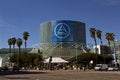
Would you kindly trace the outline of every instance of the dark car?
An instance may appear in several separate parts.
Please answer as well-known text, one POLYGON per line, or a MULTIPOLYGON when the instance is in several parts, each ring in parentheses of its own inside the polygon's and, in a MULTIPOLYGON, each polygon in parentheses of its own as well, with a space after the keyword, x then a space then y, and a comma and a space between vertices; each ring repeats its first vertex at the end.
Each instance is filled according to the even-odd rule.
POLYGON ((8 71, 10 69, 6 66, 4 66, 3 68, 2 66, 2 71, 8 71))
POLYGON ((2 67, 0 67, 0 71, 2 71, 2 67))
POLYGON ((12 69, 12 71, 19 71, 19 67, 17 66, 13 66, 12 69))

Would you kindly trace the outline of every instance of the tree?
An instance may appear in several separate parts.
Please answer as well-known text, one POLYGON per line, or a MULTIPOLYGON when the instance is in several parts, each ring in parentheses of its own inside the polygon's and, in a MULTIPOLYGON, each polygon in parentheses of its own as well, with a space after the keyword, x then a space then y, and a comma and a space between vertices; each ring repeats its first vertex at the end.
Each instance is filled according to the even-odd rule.
POLYGON ((115 43, 115 37, 114 39, 115 34, 114 33, 110 33, 111 36, 110 39, 113 43, 114 45, 114 57, 115 65, 117 61, 116 56, 115 43))
POLYGON ((20 38, 19 37, 16 41, 17 46, 19 47, 19 51, 18 62, 17 63, 19 68, 19 63, 21 55, 20 52, 21 54, 21 49, 20 51, 22 43, 22 39, 20 38))
MULTIPOLYGON (((100 40, 101 46, 100 45, 101 49, 101 53, 102 55, 104 51, 103 47, 102 38, 100 37, 102 37, 101 33, 103 32, 99 30, 96 30, 96 34, 98 39, 100 40)), ((105 62, 105 57, 104 59, 104 64, 105 62)))
MULTIPOLYGON (((90 28, 90 31, 89 29, 91 37, 94 39, 95 45, 95 51, 96 55, 98 52, 96 39, 96 29, 94 28, 90 28)), ((96 61, 95 61, 97 65, 97 55, 96 57, 96 61)))
POLYGON ((19 37, 16 41, 16 43, 19 48, 19 54, 21 51, 20 50, 22 43, 22 39, 20 38, 19 37))
POLYGON ((13 52, 15 56, 15 48, 16 38, 14 37, 12 39, 12 43, 14 52, 13 52))
MULTIPOLYGON (((110 62, 114 59, 113 58, 111 55, 105 54, 100 54, 88 53, 84 53, 86 54, 83 53, 79 55, 78 54, 77 60, 78 64, 83 64, 81 65, 89 66, 91 59, 93 62, 94 67, 96 64, 96 55, 97 57, 97 62, 100 63, 104 63, 104 57, 106 59, 105 63, 107 64, 112 63, 110 62)), ((70 59, 69 62, 72 63, 76 61, 76 57, 74 57, 70 59)))
POLYGON ((27 42, 26 42, 29 36, 29 33, 28 32, 24 32, 23 34, 23 38, 25 41, 25 54, 26 52, 27 42))
POLYGON ((102 31, 98 30, 96 30, 96 34, 98 39, 100 39, 101 45, 103 45, 101 36, 103 35, 101 35, 102 31))
POLYGON ((18 57, 20 57, 19 65, 21 67, 25 67, 30 68, 32 64, 32 68, 37 67, 41 66, 40 65, 41 60, 42 62, 42 56, 36 53, 32 53, 24 54, 21 53, 21 56, 20 56, 17 54, 13 55, 10 59, 11 62, 17 62, 18 61, 18 57))
POLYGON ((34 63, 35 66, 40 67, 40 63, 41 59, 40 61, 41 58, 39 56, 35 56, 37 57, 35 58, 33 63, 34 63))
POLYGON ((9 51, 9 56, 10 58, 11 48, 12 42, 12 38, 10 38, 8 39, 9 51))
POLYGON ((108 31, 105 35, 105 39, 107 39, 109 47, 110 47, 110 45, 111 33, 108 33, 108 31))
POLYGON ((95 32, 96 34, 96 29, 94 28, 90 28, 89 32, 90 31, 91 38, 93 38, 95 43, 95 53, 97 53, 97 44, 96 40, 96 36, 95 32))
POLYGON ((116 56, 115 43, 114 39, 116 38, 114 38, 115 34, 113 33, 106 33, 106 36, 105 34, 107 41, 108 39, 109 48, 110 46, 110 41, 112 41, 114 45, 114 59, 115 65, 116 67, 117 58, 116 60, 116 56))

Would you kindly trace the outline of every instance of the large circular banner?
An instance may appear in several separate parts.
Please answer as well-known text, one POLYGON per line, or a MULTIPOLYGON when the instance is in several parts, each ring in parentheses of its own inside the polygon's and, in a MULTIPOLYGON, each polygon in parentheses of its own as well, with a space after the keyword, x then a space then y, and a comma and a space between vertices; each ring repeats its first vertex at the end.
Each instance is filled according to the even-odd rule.
POLYGON ((53 22, 52 25, 52 39, 53 43, 55 40, 55 42, 59 41, 57 42, 62 41, 73 41, 73 34, 72 31, 73 33, 73 28, 71 27, 73 27, 71 22, 67 21, 69 22, 64 21, 66 22, 62 21, 63 22, 58 21, 60 22, 53 22))

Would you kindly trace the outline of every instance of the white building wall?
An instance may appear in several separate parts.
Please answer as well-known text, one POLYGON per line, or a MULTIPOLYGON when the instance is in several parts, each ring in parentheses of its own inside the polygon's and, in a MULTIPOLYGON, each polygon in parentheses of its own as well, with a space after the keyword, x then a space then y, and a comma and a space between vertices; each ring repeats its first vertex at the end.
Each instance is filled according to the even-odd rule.
MULTIPOLYGON (((101 54, 100 45, 97 45, 97 49, 98 52, 96 53, 101 54)), ((94 50, 94 54, 95 52, 95 48, 96 46, 93 46, 94 50)))
POLYGON ((0 56, 0 67, 2 67, 2 58, 0 56))

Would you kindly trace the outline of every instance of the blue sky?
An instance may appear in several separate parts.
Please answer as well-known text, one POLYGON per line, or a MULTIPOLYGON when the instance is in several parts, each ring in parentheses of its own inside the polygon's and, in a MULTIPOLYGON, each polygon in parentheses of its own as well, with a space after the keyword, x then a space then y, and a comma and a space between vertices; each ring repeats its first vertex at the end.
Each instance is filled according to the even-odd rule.
MULTIPOLYGON (((54 20, 73 20, 80 21, 86 23, 86 29, 87 43, 89 43, 94 44, 93 39, 90 37, 89 32, 89 28, 94 26, 95 28, 100 30, 103 31, 102 34, 103 42, 105 43, 106 41, 104 35, 107 32, 111 32, 115 34, 116 35, 115 38, 116 40, 120 40, 120 0, 0 0, 0 48, 4 48, 8 47, 8 45, 7 40, 12 37, 14 37, 18 38, 18 37, 22 38, 22 35, 24 31, 25 31, 29 32, 30 36, 28 39, 28 47, 33 47, 33 45, 39 43, 40 39, 39 30, 40 23, 47 21, 54 20)), ((99 45, 99 40, 97 40, 97 41, 99 45)))

